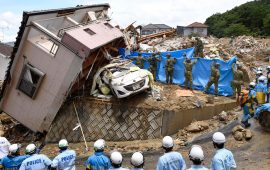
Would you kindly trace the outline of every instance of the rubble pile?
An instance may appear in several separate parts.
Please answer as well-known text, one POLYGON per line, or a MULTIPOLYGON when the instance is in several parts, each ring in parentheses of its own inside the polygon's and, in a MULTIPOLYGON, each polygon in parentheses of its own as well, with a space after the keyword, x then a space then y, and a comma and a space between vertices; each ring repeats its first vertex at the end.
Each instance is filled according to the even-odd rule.
POLYGON ((166 51, 172 51, 182 49, 189 47, 191 47, 191 44, 193 40, 186 37, 172 37, 174 38, 162 39, 155 39, 148 42, 148 45, 154 45, 158 52, 159 51, 163 52, 166 51))
POLYGON ((13 143, 22 142, 26 142, 34 140, 35 136, 34 137, 34 133, 11 117, 4 113, 1 113, 0 116, 0 136, 3 136, 9 139, 9 141, 13 143))
POLYGON ((259 51, 263 50, 267 48, 267 45, 264 43, 257 41, 254 37, 250 36, 240 36, 236 38, 235 38, 233 42, 232 41, 232 46, 234 50, 236 53, 245 54, 252 52, 253 53, 257 51, 259 51))
POLYGON ((253 135, 252 134, 251 130, 247 129, 245 129, 240 125, 235 126, 232 130, 232 134, 235 140, 240 141, 245 140, 247 141, 251 139, 253 135))
MULTIPOLYGON (((219 115, 215 116, 211 119, 202 121, 195 121, 185 128, 179 131, 176 135, 176 139, 180 146, 183 146, 188 143, 192 141, 198 136, 203 135, 201 134, 206 134, 210 132, 218 129, 226 124, 233 121, 233 120, 237 119, 238 115, 237 115, 236 111, 232 111, 228 112, 222 111, 219 115)), ((250 137, 251 131, 249 134, 248 130, 244 135, 243 133, 243 137, 250 138, 252 137, 250 137)))

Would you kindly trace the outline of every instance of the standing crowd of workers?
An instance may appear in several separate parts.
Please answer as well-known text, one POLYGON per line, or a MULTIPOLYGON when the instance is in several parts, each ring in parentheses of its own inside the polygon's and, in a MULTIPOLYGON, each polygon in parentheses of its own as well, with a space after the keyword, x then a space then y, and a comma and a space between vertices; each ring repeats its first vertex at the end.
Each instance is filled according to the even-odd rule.
MULTIPOLYGON (((10 144, 8 140, 4 137, 0 137, 0 168, 4 170, 45 170, 49 169, 56 170, 75 170, 76 168, 75 161, 76 163, 76 152, 69 148, 68 140, 64 139, 60 140, 58 145, 59 149, 59 154, 52 160, 45 155, 39 153, 40 149, 33 143, 28 145, 25 150, 25 155, 20 155, 20 144, 10 144)), ((129 170, 122 167, 123 157, 121 153, 117 151, 113 151, 109 154, 104 153, 105 145, 105 141, 102 139, 98 139, 94 144, 94 153, 87 160, 85 164, 85 170, 129 170)), ((210 169, 215 170, 228 170, 237 168, 232 152, 224 148, 224 145, 226 141, 224 134, 220 132, 215 132, 212 137, 213 146, 216 150, 212 159, 210 169)), ((185 161, 181 154, 178 152, 173 150, 174 146, 174 140, 169 136, 165 136, 162 141, 162 147, 164 150, 164 154, 159 158, 156 166, 156 170, 182 170, 187 169, 185 161)), ((187 170, 207 170, 203 162, 205 157, 202 147, 198 145, 193 145, 190 150, 189 154, 189 158, 191 162, 191 167, 187 170)), ((132 167, 131 170, 143 170, 146 163, 143 153, 136 151, 131 157, 130 163, 132 167)))

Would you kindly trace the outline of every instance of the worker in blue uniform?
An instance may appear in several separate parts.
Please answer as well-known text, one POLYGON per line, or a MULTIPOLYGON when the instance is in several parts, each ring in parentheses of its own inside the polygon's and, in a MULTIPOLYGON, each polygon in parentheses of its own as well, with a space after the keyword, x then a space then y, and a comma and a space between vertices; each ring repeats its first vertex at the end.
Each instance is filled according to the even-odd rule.
POLYGON ((169 136, 165 136, 162 141, 162 146, 165 151, 165 154, 159 158, 157 165, 156 170, 182 170, 186 169, 186 165, 184 160, 181 154, 177 152, 173 151, 173 148, 174 144, 173 139, 169 136))
POLYGON ((133 154, 131 158, 131 163, 133 166, 134 167, 130 169, 133 170, 143 170, 144 164, 144 157, 142 153, 140 152, 137 152, 133 153, 133 154))
POLYGON ((1 166, 0 164, 1 169, 6 169, 19 170, 20 167, 22 163, 25 159, 29 157, 29 155, 20 155, 20 146, 17 144, 13 144, 9 146, 9 155, 8 155, 2 159, 1 164, 0 162, 1 166))
POLYGON ((197 145, 193 145, 191 148, 191 149, 189 153, 189 157, 192 163, 191 167, 187 170, 207 170, 209 169, 203 166, 204 154, 201 146, 197 145))
POLYGON ((105 141, 102 139, 98 139, 94 144, 94 149, 95 153, 87 159, 85 166, 86 166, 86 170, 96 170, 109 169, 110 167, 110 161, 108 157, 104 154, 105 141))
POLYGON ((112 153, 110 157, 111 163, 111 168, 108 170, 129 170, 127 169, 122 167, 123 158, 120 152, 116 151, 112 152, 112 153))
POLYGON ((26 154, 31 155, 28 158, 23 161, 19 170, 46 170, 51 168, 51 163, 52 163, 50 159, 46 156, 42 154, 37 154, 37 149, 35 145, 36 144, 29 144, 26 148, 26 154))
POLYGON ((243 114, 242 118, 241 123, 244 128, 246 128, 250 126, 250 123, 248 121, 250 118, 254 116, 254 111, 255 113, 254 106, 255 102, 258 106, 258 103, 256 95, 255 86, 256 86, 255 82, 251 82, 249 86, 249 89, 248 96, 246 100, 247 101, 244 101, 241 105, 243 109, 243 114))
POLYGON ((72 150, 68 149, 68 141, 66 139, 62 139, 61 141, 60 139, 58 146, 60 150, 60 154, 53 159, 51 169, 63 170, 75 170, 75 162, 76 154, 74 150, 72 150))
POLYGON ((268 94, 267 86, 265 82, 266 81, 266 77, 262 76, 258 78, 258 82, 255 88, 257 98, 258 102, 259 105, 264 104, 265 104, 265 99, 267 92, 268 94))
POLYGON ((220 132, 215 132, 217 133, 214 133, 212 138, 213 142, 214 148, 218 149, 217 150, 213 158, 212 159, 211 166, 211 170, 229 170, 236 169, 236 165, 232 152, 224 148, 224 145, 226 141, 225 135, 224 134, 220 132))
POLYGON ((270 66, 267 66, 267 76, 266 74, 267 80, 267 87, 268 91, 267 98, 267 103, 269 103, 270 101, 269 102, 270 98, 270 66))

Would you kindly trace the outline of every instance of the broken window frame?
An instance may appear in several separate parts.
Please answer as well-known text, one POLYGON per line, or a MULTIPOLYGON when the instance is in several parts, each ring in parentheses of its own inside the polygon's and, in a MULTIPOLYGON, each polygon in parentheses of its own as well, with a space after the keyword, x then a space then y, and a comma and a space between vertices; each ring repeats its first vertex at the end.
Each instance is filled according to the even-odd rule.
MULTIPOLYGON (((18 90, 23 93, 27 96, 33 99, 35 99, 36 96, 39 88, 43 79, 45 75, 43 72, 31 65, 32 64, 26 63, 28 64, 25 64, 20 75, 20 77, 17 86, 17 90, 18 90), (27 70, 34 72, 38 77, 39 75, 37 83, 30 82, 30 81, 26 79, 27 70), (31 90, 29 93, 29 89, 26 89, 24 88, 22 83, 24 83, 24 86, 26 86, 26 88, 31 88, 31 90), (34 91, 32 91, 33 89, 34 87, 34 91)), ((30 73, 31 79, 32 77, 30 73)))
POLYGON ((53 56, 55 56, 59 48, 59 45, 52 40, 51 39, 47 39, 47 41, 51 42, 52 44, 51 48, 46 48, 43 44, 42 42, 37 41, 36 44, 44 50, 53 56))

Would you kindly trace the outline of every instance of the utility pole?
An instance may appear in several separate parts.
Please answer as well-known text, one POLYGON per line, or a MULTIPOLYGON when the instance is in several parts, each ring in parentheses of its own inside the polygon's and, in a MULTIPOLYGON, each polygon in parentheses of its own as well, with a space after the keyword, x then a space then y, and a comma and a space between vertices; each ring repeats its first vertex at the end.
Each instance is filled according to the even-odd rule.
POLYGON ((0 42, 4 41, 4 32, 5 30, 9 30, 9 27, 7 26, 0 26, 1 33, 0 36, 0 42))

